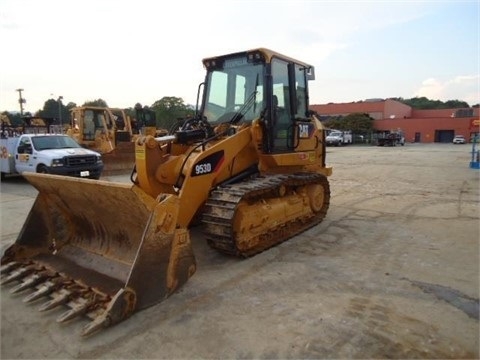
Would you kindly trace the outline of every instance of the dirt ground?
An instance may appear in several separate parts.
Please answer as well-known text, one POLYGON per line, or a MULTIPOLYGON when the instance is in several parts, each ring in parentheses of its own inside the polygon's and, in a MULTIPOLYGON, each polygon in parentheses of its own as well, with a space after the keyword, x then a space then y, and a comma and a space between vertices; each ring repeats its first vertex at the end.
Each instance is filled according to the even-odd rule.
MULTIPOLYGON (((11 295, 8 285, 1 287, 1 359, 113 359, 272 358, 276 359, 329 358, 479 358, 479 170, 469 169, 471 145, 445 144, 407 144, 402 147, 349 146, 328 148, 328 164, 332 166, 330 209, 323 223, 270 250, 245 260, 226 257, 209 248, 202 238, 201 229, 194 227, 192 237, 198 268, 196 273, 179 292, 160 304, 134 314, 131 318, 92 337, 84 339, 79 334, 86 321, 80 319, 68 324, 57 324, 55 318, 66 309, 38 312, 39 304, 25 304, 20 301, 26 294, 11 295)), ((7 179, 1 186, 2 249, 15 240, 36 195, 35 189, 21 179, 7 179)), ((106 180, 121 181, 126 179, 113 177, 106 180)))

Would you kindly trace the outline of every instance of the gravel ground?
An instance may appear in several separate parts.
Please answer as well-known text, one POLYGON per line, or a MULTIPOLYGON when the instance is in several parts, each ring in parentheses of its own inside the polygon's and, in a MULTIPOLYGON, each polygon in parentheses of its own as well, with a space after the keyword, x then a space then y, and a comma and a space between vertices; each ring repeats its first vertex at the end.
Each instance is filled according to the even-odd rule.
MULTIPOLYGON (((179 292, 160 304, 134 314, 131 318, 90 338, 80 338, 79 333, 86 321, 78 319, 69 324, 57 324, 54 319, 65 310, 38 313, 39 304, 25 305, 20 300, 23 296, 9 294, 9 285, 1 287, 1 359, 82 359, 91 358, 102 359, 283 358, 479 358, 479 170, 469 169, 471 145, 433 144, 407 144, 402 147, 349 146, 328 148, 328 162, 334 169, 330 178, 331 202, 327 217, 321 224, 270 250, 243 261, 221 255, 207 246, 198 227, 192 229, 192 239, 198 265, 197 272, 179 292)), ((1 188, 1 248, 14 241, 36 196, 36 191, 20 177, 3 181, 1 188)), ((128 182, 128 176, 104 178, 110 181, 128 182)))

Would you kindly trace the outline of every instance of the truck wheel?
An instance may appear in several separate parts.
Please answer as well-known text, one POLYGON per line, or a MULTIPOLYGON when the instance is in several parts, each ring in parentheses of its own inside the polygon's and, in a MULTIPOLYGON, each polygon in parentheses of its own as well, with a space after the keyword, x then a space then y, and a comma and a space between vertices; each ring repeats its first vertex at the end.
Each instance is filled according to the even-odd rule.
POLYGON ((6 174, 7 173, 1 172, 0 175, 0 180, 3 181, 5 180, 6 174))
POLYGON ((42 173, 46 174, 48 173, 47 169, 45 165, 39 165, 37 169, 37 173, 42 173))

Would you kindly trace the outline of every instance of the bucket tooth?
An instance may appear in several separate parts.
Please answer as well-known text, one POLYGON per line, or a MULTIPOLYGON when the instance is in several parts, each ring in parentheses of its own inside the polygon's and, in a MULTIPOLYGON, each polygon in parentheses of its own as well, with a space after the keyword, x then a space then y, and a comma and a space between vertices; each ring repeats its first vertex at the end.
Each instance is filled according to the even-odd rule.
POLYGON ((30 267, 21 267, 21 268, 12 272, 1 280, 1 285, 4 285, 23 278, 30 274, 34 269, 30 267))
POLYGON ((72 295, 72 292, 68 290, 62 289, 61 289, 58 294, 54 294, 54 296, 52 300, 48 301, 42 305, 39 309, 39 311, 44 311, 52 309, 63 304, 66 304, 69 300, 72 295))
POLYGON ((38 290, 25 297, 22 302, 28 303, 38 299, 51 293, 58 287, 58 284, 50 280, 45 282, 38 287, 38 290))
POLYGON ((98 331, 111 325, 111 320, 109 316, 107 315, 107 311, 104 312, 104 313, 97 317, 92 321, 89 323, 82 329, 81 336, 86 337, 98 331))
POLYGON ((19 267, 21 264, 17 262, 13 261, 1 266, 0 269, 0 274, 4 274, 9 272, 17 267, 19 267))
POLYGON ((41 282, 47 277, 47 273, 37 273, 33 274, 27 278, 20 284, 11 289, 10 291, 12 294, 21 292, 29 288, 33 288, 34 287, 41 282))
POLYGON ((89 308, 93 305, 93 301, 84 299, 81 299, 81 302, 73 307, 73 308, 67 311, 62 314, 57 318, 57 322, 62 323, 72 319, 78 316, 85 314, 89 308))
POLYGON ((102 329, 124 320, 125 318, 129 317, 134 310, 136 301, 136 294, 130 289, 120 289, 114 297, 110 301, 103 312, 92 321, 84 327, 81 333, 81 336, 86 337, 102 329))

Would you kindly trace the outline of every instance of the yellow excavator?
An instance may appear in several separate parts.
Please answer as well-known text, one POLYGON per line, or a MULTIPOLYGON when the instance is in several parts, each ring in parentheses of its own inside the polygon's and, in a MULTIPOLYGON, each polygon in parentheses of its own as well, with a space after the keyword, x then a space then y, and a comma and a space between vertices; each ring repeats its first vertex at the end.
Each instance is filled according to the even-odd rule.
POLYGON ((156 123, 155 112, 137 103, 135 107, 136 118, 134 122, 123 110, 124 109, 83 105, 85 106, 75 107, 70 110, 71 121, 71 125, 67 132, 68 135, 72 137, 82 146, 101 153, 104 165, 103 175, 113 175, 131 173, 135 164, 135 142, 138 137, 142 135, 152 135, 156 136, 167 133, 167 130, 162 131, 156 128, 156 123))
POLYGON ((48 174, 29 174, 24 177, 40 192, 17 239, 5 252, 1 260, 1 283, 15 293, 26 291, 25 303, 48 297, 39 310, 46 310, 62 305, 68 309, 56 321, 63 322, 81 315, 91 319, 83 329, 82 335, 87 336, 103 328, 123 321, 135 312, 158 303, 170 296, 194 274, 197 266, 191 243, 189 230, 193 224, 201 223, 206 240, 211 247, 227 255, 250 257, 280 243, 321 222, 326 216, 330 200, 329 177, 333 169, 326 165, 325 130, 321 123, 309 110, 308 81, 314 79, 313 66, 264 48, 250 50, 203 59, 206 79, 198 88, 196 115, 181 122, 165 136, 142 135, 135 141, 135 168, 131 175, 132 184, 62 177, 48 174))

